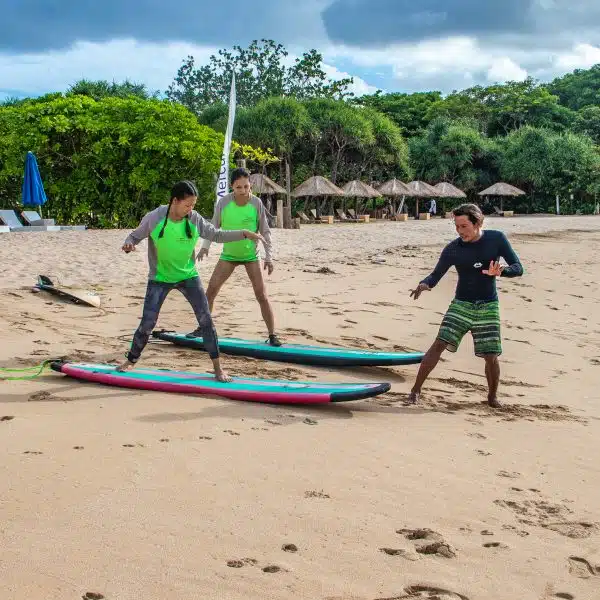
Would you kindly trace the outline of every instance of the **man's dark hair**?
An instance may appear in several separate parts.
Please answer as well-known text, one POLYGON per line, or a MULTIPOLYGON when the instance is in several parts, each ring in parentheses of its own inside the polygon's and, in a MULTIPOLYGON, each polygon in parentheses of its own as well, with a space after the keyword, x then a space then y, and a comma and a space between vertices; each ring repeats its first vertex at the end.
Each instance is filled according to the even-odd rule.
POLYGON ((482 225, 484 220, 484 216, 479 206, 475 204, 471 203, 467 203, 459 206, 452 210, 454 217, 463 216, 467 216, 470 222, 474 225, 482 225))

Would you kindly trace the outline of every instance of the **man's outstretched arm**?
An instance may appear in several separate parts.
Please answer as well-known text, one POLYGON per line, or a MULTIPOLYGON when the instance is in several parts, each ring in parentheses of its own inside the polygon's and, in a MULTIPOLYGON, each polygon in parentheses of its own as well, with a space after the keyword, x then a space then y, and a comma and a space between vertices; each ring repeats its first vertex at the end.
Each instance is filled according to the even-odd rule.
POLYGON ((523 267, 518 256, 515 252, 506 236, 503 234, 500 250, 500 254, 506 262, 508 266, 503 269, 501 273, 501 277, 518 277, 523 275, 524 271, 523 267))

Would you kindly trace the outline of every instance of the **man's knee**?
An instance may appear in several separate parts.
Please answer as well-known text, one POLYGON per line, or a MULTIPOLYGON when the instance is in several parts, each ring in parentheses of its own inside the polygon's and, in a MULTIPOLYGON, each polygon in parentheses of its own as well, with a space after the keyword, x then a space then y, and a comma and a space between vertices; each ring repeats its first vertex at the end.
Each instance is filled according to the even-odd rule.
POLYGON ((446 350, 448 345, 445 341, 438 338, 436 338, 436 339, 433 343, 430 349, 433 352, 440 355, 446 350))
POLYGON ((493 366, 497 365, 499 362, 499 358, 498 354, 484 354, 483 357, 485 361, 486 365, 493 366))

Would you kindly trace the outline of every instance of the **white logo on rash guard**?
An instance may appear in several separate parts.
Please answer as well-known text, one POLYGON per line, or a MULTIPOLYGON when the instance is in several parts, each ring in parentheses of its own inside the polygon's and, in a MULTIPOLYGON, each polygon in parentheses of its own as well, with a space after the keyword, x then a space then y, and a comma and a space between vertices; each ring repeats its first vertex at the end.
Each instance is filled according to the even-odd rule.
POLYGON ((482 263, 478 262, 473 265, 474 268, 481 268, 483 266, 482 263))

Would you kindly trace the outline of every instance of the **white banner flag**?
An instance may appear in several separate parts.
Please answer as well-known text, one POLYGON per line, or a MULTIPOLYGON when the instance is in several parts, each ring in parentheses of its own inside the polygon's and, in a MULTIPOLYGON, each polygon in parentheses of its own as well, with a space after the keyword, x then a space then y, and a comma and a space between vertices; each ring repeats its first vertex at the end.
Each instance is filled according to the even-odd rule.
POLYGON ((236 105, 235 73, 232 73, 232 77, 230 95, 228 121, 225 137, 220 171, 216 187, 216 201, 228 193, 229 185, 229 161, 233 128, 235 119, 236 105))

